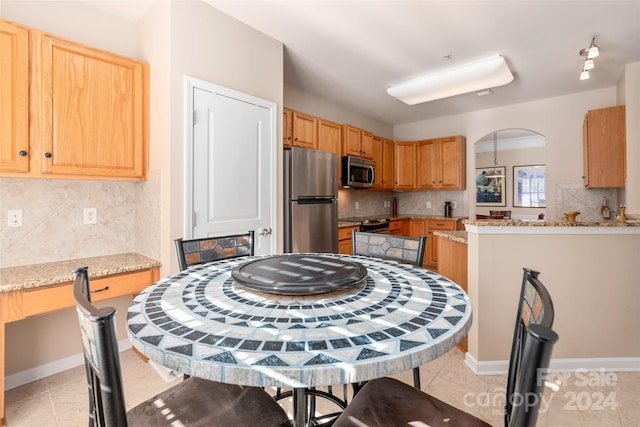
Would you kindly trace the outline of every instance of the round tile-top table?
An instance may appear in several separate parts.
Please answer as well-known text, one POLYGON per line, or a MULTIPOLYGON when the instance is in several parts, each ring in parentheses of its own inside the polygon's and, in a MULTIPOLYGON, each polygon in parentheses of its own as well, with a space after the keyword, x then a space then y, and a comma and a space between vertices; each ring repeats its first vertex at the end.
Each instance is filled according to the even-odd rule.
POLYGON ((182 373, 222 382, 245 385, 301 388, 361 382, 412 369, 438 357, 452 348, 466 335, 471 324, 471 307, 467 296, 459 286, 435 272, 373 258, 327 254, 304 254, 316 265, 338 261, 356 262, 367 269, 366 279, 355 285, 333 292, 308 295, 279 295, 252 290, 236 283, 231 276, 232 270, 262 257, 245 257, 199 265, 163 279, 146 289, 133 300, 128 312, 128 334, 135 347, 152 360, 182 373))

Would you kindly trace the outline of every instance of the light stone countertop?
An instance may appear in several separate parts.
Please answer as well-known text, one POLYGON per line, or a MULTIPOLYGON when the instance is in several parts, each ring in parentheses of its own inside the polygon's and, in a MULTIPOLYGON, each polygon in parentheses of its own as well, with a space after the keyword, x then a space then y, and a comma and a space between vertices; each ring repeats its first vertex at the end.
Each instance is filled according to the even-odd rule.
POLYGON ((565 220, 548 221, 540 220, 527 221, 519 220, 501 220, 485 219, 481 220, 473 219, 466 219, 462 221, 464 225, 503 227, 568 227, 566 226, 575 227, 640 227, 640 221, 634 221, 620 222, 612 220, 604 221, 577 221, 573 223, 565 220))
POLYGON ((4 268, 0 268, 0 293, 33 288, 73 281, 73 270, 83 267, 89 267, 89 277, 93 278, 148 269, 161 266, 161 262, 136 253, 123 253, 119 254, 44 263, 35 264, 4 268))
POLYGON ((464 244, 468 244, 468 239, 466 231, 452 231, 436 230, 432 233, 436 236, 446 238, 453 241, 464 244))
MULTIPOLYGON (((390 221, 399 220, 423 219, 425 220, 429 219, 442 220, 463 220, 469 217, 452 216, 454 217, 447 218, 441 215, 432 215, 410 214, 399 214, 395 216, 386 214, 381 214, 379 215, 374 215, 364 216, 358 219, 362 220, 369 219, 385 218, 389 218, 390 221)), ((338 219, 338 228, 360 225, 360 222, 352 221, 347 221, 338 219)))

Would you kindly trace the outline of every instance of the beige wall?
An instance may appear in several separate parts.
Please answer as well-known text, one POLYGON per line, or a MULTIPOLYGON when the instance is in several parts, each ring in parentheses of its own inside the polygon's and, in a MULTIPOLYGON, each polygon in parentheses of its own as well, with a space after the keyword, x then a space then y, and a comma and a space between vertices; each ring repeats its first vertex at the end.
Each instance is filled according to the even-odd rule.
POLYGON ((385 138, 392 139, 393 135, 393 126, 389 124, 378 121, 369 117, 346 109, 336 105, 324 99, 304 91, 294 86, 284 84, 284 105, 289 108, 316 116, 321 118, 339 123, 346 123, 369 131, 378 136, 385 138))
MULTIPOLYGON (((171 2, 171 154, 171 174, 170 193, 162 196, 164 201, 170 203, 170 217, 168 223, 163 222, 163 248, 173 246, 173 239, 184 235, 183 220, 184 154, 184 76, 188 75, 277 103, 280 113, 283 103, 283 44, 247 26, 200 1, 171 2)), ((177 271, 177 262, 174 254, 162 262, 166 265, 171 261, 171 271, 177 271)), ((281 139, 282 119, 279 113, 278 143, 281 139)), ((281 146, 279 146, 277 171, 281 171, 281 146)), ((282 199, 279 193, 278 210, 281 219, 282 199)), ((282 187, 282 177, 278 176, 278 189, 282 187)), ((282 247, 281 239, 277 247, 282 247)), ((281 229, 281 220, 277 229, 281 229)))
MULTIPOLYGON (((557 184, 582 184, 583 167, 582 154, 582 123, 586 110, 616 105, 616 88, 610 88, 541 100, 493 109, 394 126, 394 140, 411 140, 459 134, 467 136, 467 189, 474 189, 475 150, 474 145, 476 141, 496 130, 511 128, 520 128, 534 131, 544 136, 546 140, 545 152, 547 172, 547 213, 549 218, 557 218, 561 213, 555 211, 555 190, 557 184)), ((475 215, 474 191, 467 191, 468 215, 475 215)))
POLYGON ((474 322, 469 342, 471 355, 481 362, 503 360, 508 360, 515 319, 515 311, 522 274, 522 268, 527 267, 541 272, 540 278, 552 296, 556 313, 554 328, 561 338, 553 351, 553 359, 614 358, 638 357, 640 353, 640 336, 636 326, 640 324, 640 311, 635 308, 640 298, 640 289, 633 265, 637 263, 640 246, 640 235, 579 235, 574 229, 566 234, 551 234, 541 230, 539 235, 469 234, 469 294, 474 308, 474 322))
MULTIPOLYGON (((119 206, 121 198, 129 210, 119 213, 120 222, 105 223, 103 244, 92 249, 92 256, 102 247, 103 254, 134 250, 163 261, 162 275, 178 271, 172 240, 183 234, 184 93, 184 76, 189 75, 276 102, 281 109, 283 94, 283 45, 200 1, 156 2, 138 25, 101 12, 80 2, 8 2, 2 1, 2 17, 98 47, 149 62, 151 71, 150 128, 150 166, 149 181, 142 183, 108 183, 97 181, 15 180, 0 178, 0 189, 16 186, 16 181, 20 181, 20 191, 12 190, 12 200, 2 199, 15 208, 21 207, 27 194, 40 211, 48 213, 47 221, 64 225, 74 213, 59 214, 59 197, 46 189, 62 187, 69 188, 64 199, 91 198, 108 204, 109 199, 119 206)), ((49 363, 81 352, 73 309, 33 318, 7 326, 6 375, 49 363)), ((22 256, 29 253, 34 262, 78 257, 84 239, 73 233, 54 233, 54 229, 29 230, 22 226, 23 238, 20 248, 22 256)), ((119 338, 125 338, 126 310, 130 297, 112 301, 118 311, 119 338)), ((112 213, 98 206, 99 221, 112 213)), ((6 217, 0 228, 4 243, 7 230, 6 217)), ((78 230, 89 233, 91 229, 78 225, 78 230)), ((24 212, 24 221, 28 222, 30 209, 24 212)), ((15 259, 8 265, 18 265, 15 259)))

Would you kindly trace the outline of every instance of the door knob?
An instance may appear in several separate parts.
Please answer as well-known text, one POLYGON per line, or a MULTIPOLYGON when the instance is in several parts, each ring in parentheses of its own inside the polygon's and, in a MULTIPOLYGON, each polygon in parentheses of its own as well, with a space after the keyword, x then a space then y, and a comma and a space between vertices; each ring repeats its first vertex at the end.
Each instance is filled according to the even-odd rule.
POLYGON ((272 234, 272 232, 271 228, 264 228, 259 234, 259 235, 264 236, 268 236, 272 234))

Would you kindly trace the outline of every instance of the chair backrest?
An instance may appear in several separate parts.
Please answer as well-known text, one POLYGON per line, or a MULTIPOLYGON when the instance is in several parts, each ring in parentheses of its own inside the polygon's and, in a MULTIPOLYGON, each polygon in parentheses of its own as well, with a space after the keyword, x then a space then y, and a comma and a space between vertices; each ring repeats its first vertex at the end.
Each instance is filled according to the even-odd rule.
POLYGON ((254 229, 247 232, 249 233, 223 236, 215 236, 197 239, 185 240, 180 238, 175 240, 177 253, 181 270, 184 270, 191 266, 209 262, 243 256, 254 255, 254 229))
POLYGON ((73 295, 75 300, 81 334, 89 394, 89 427, 106 427, 127 426, 126 408, 123 391, 115 325, 115 309, 111 307, 97 308, 91 304, 89 280, 87 266, 74 271, 73 295))
POLYGON ((505 416, 505 427, 535 427, 544 385, 544 381, 550 361, 553 345, 558 341, 558 336, 551 328, 554 317, 554 309, 552 300, 547 290, 538 278, 539 272, 524 268, 523 280, 517 314, 507 381, 505 416))
POLYGON ((421 267, 423 262, 426 246, 426 236, 416 237, 399 236, 386 234, 376 233, 359 232, 354 230, 352 233, 352 254, 370 256, 396 261, 421 267))
POLYGON ((511 210, 490 210, 490 215, 494 215, 501 216, 505 219, 511 219, 511 210))

